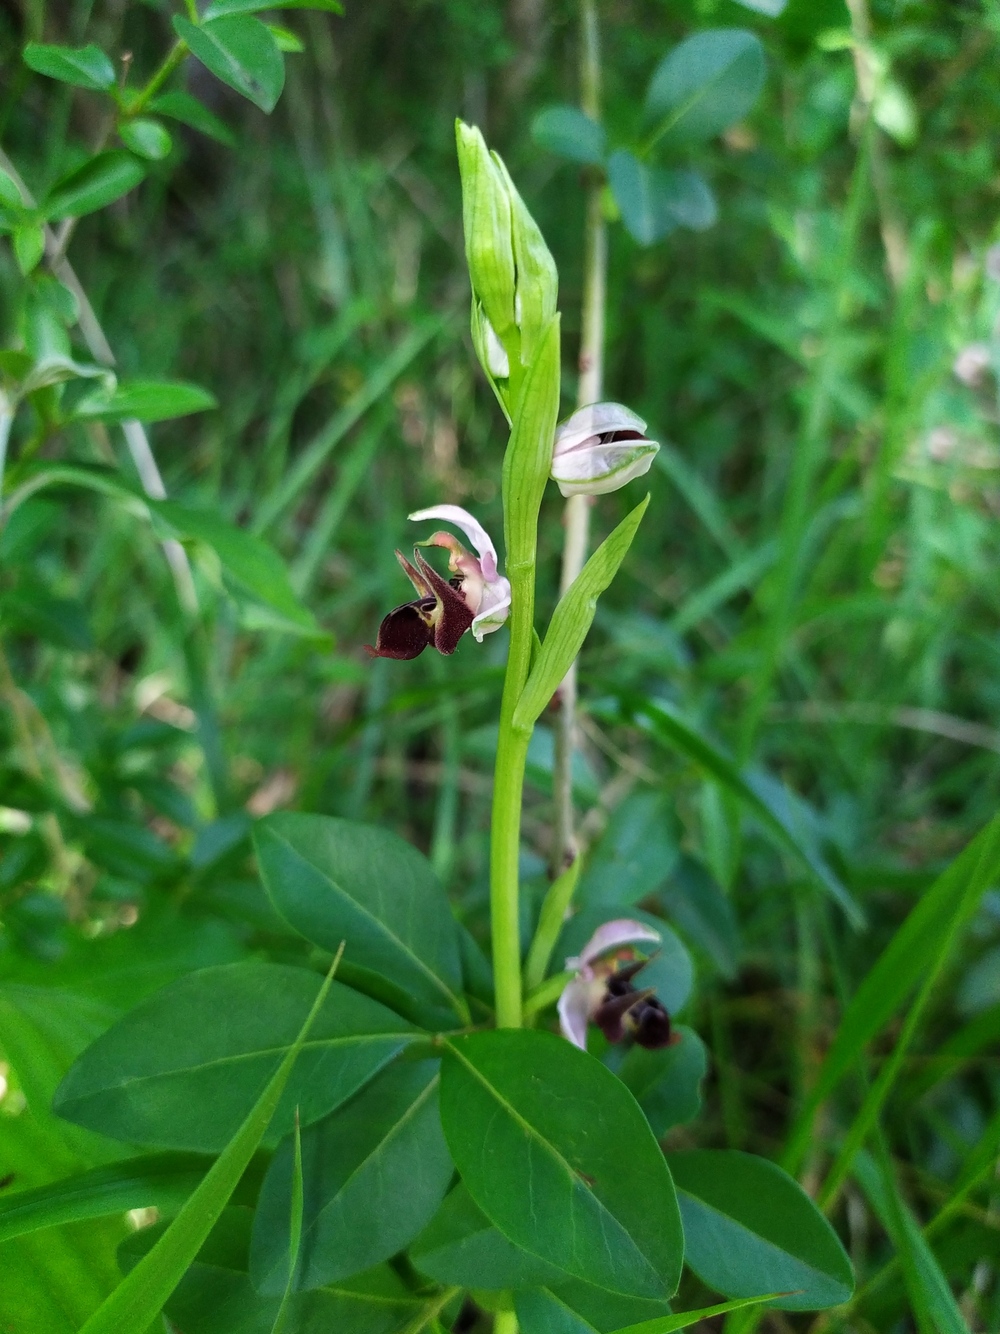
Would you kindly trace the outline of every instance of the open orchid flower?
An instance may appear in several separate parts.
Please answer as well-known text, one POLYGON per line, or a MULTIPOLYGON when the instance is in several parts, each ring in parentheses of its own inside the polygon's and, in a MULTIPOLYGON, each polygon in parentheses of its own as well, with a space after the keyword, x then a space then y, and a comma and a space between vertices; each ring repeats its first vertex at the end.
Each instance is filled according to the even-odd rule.
POLYGON ((440 519, 460 526, 477 550, 478 558, 466 550, 452 533, 436 532, 422 545, 443 547, 449 551, 449 567, 454 577, 447 581, 433 569, 418 549, 414 549, 414 566, 397 549, 396 556, 419 596, 413 601, 397 607, 382 620, 375 645, 365 647, 372 656, 406 659, 416 658, 429 644, 445 655, 453 653, 466 630, 470 629, 479 643, 485 634, 499 628, 507 618, 510 604, 510 583, 498 574, 495 548, 487 533, 473 516, 458 506, 444 505, 410 514, 410 520, 440 519))
POLYGON ((630 410, 617 403, 600 403, 580 409, 556 429, 551 474, 564 498, 576 494, 597 495, 614 491, 648 471, 660 444, 645 437, 646 423, 630 410))
POLYGON ((566 958, 566 967, 576 972, 564 989, 557 1004, 562 1034, 577 1047, 586 1050, 588 1024, 592 1021, 600 1027, 609 1042, 616 1043, 631 1038, 643 1047, 656 1048, 672 1045, 678 1038, 672 1033, 669 1015, 651 989, 638 990, 632 980, 647 962, 644 958, 636 959, 631 946, 639 942, 661 942, 659 933, 642 923, 628 919, 616 919, 598 928, 577 957, 566 958))
POLYGON ((472 556, 451 533, 438 531, 422 544, 443 547, 449 551, 449 568, 456 578, 452 580, 472 613, 471 630, 477 641, 482 642, 484 635, 498 629, 508 618, 511 596, 510 582, 498 573, 496 548, 486 531, 470 513, 456 505, 447 504, 411 513, 408 518, 413 521, 440 520, 460 528, 475 548, 478 556, 472 556))

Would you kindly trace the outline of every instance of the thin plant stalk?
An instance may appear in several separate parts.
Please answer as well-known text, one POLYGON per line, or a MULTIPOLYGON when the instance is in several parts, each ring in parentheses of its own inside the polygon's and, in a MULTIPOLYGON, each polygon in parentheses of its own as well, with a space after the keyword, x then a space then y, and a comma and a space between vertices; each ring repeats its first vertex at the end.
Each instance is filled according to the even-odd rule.
POLYGON ((533 627, 535 564, 508 568, 511 586, 510 645, 502 699, 493 794, 491 840, 491 919, 497 1027, 519 1027, 523 1026, 519 913, 519 868, 521 813, 525 770, 531 730, 515 727, 513 715, 528 675, 533 644, 533 627))
MULTIPOLYGON (((600 401, 603 384, 603 357, 606 315, 607 226, 602 207, 603 182, 593 173, 588 179, 586 189, 582 321, 577 404, 581 407, 600 401)), ((572 862, 577 853, 572 781, 573 759, 576 738, 577 686, 577 664, 575 660, 560 686, 553 777, 554 815, 551 867, 553 875, 559 875, 572 862)), ((583 494, 569 497, 564 510, 564 544, 559 596, 563 596, 582 570, 587 555, 592 498, 583 494)), ((581 110, 599 122, 601 73, 598 18, 596 0, 581 0, 581 110)))

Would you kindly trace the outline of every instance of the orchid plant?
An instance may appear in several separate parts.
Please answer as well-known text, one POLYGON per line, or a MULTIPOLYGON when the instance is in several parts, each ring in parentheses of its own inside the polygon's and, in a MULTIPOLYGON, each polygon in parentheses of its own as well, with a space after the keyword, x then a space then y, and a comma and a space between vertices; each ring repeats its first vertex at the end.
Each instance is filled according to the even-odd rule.
POLYGON ((20 1210, 12 1225, 49 1204, 64 1218, 153 1205, 163 1217, 121 1243, 123 1280, 83 1326, 83 1334, 147 1329, 163 1310, 174 1328, 390 1334, 494 1329, 497 1334, 664 1334, 710 1315, 765 1302, 793 1311, 841 1303, 852 1291, 852 1268, 832 1227, 793 1179, 764 1159, 722 1149, 664 1153, 664 1136, 697 1113, 708 1056, 697 1034, 676 1019, 692 990, 692 960, 668 921, 630 905, 628 916, 578 857, 551 884, 533 923, 519 883, 523 783, 531 733, 584 644, 598 601, 625 559, 650 498, 641 500, 589 557, 539 634, 535 604, 539 509, 550 478, 568 495, 602 496, 645 474, 658 447, 637 415, 615 402, 586 405, 559 426, 560 346, 556 264, 508 173, 476 128, 457 125, 475 348, 511 430, 502 468, 503 555, 477 518, 447 503, 410 514, 413 524, 439 526, 398 559, 417 596, 384 616, 371 655, 408 661, 430 647, 450 656, 464 638, 509 631, 493 787, 490 885, 492 962, 458 920, 427 858, 387 829, 329 816, 278 811, 254 824, 257 868, 283 932, 280 961, 248 960, 191 971, 142 1001, 82 1052, 58 1086, 52 1106, 59 1117, 155 1154, 95 1171, 20 1210), (686 1264, 698 1282, 683 1295, 726 1299, 679 1314, 671 1309, 686 1264))

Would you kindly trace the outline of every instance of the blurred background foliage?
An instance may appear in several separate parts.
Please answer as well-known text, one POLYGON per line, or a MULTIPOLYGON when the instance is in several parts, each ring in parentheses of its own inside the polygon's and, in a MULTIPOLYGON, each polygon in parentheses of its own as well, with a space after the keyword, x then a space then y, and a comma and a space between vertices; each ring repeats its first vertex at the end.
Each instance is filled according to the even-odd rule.
MULTIPOLYGON (((227 144, 178 126, 171 152, 125 200, 80 221, 68 252, 126 375, 192 380, 216 395, 219 409, 152 427, 151 439, 172 498, 213 508, 275 543, 324 635, 262 629, 258 609, 225 593, 216 561, 197 560, 198 629, 181 613, 157 536, 120 505, 85 492, 50 492, 22 507, 0 535, 0 963, 8 1148, 26 1185, 95 1158, 35 1108, 70 1056, 136 998, 189 968, 268 950, 299 957, 255 881, 247 840, 250 818, 286 806, 386 823, 429 853, 473 935, 486 931, 489 794, 505 636, 407 664, 365 658, 382 613, 409 596, 392 551, 411 542, 406 512, 442 500, 470 505, 496 533, 504 424, 472 355, 452 121, 463 115, 501 151, 560 265, 566 408, 574 396, 582 265, 582 171, 542 150, 530 133, 539 110, 578 99, 577 8, 566 0, 371 0, 331 15, 285 13, 305 50, 288 58, 286 93, 268 118, 189 61, 187 85, 219 119, 227 144)), ((654 501, 620 578, 604 599, 582 659, 583 741, 576 790, 585 830, 623 905, 659 904, 703 963, 687 1019, 712 1050, 704 1118, 675 1142, 728 1145, 776 1156, 848 995, 936 873, 996 811, 1000 780, 1000 440, 998 422, 1000 3, 965 0, 795 0, 775 19, 728 0, 609 0, 601 6, 605 117, 612 138, 634 133, 641 90, 666 50, 695 29, 733 24, 756 30, 769 57, 764 93, 748 119, 690 154, 720 201, 717 225, 643 246, 612 228, 606 394, 638 410, 664 447, 648 480, 654 501), (851 35, 868 16, 868 63, 885 97, 866 131, 851 35), (658 709, 683 722, 670 730, 649 723, 658 709)), ((886 1124, 908 1198, 923 1221, 935 1214, 997 1109, 1000 1086, 1000 893, 988 893, 945 978, 886 1124)), ((38 196, 106 133, 93 97, 34 74, 19 59, 26 39, 127 50, 138 85, 170 42, 170 5, 152 0, 5 0, 0 6, 0 141, 38 196)), ((999 1328, 997 1204, 986 1185, 944 1233, 943 1262, 975 1328, 999 1328)), ((551 732, 534 740, 525 828, 526 934, 543 885, 551 796, 551 732)), ((116 427, 78 424, 33 442, 42 457, 132 465, 116 427)), ((860 1297, 854 1328, 897 1329, 906 1301, 891 1276, 860 1297)), ((0 341, 16 346, 22 327, 21 279, 7 245, 0 247, 0 341)), ((553 487, 543 507, 543 605, 555 602, 562 509, 553 487)), ((853 1186, 844 1209, 856 1264, 887 1253, 853 1186)), ((641 492, 599 499, 594 524, 603 537, 641 492)), ((816 1154, 837 1131, 836 1105, 819 1127, 816 1154)))

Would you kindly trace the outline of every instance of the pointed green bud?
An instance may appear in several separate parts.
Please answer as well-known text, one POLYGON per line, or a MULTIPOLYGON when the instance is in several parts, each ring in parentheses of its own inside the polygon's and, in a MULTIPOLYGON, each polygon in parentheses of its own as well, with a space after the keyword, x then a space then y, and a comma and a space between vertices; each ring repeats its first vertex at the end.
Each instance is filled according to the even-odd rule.
POLYGON ((479 129, 456 121, 456 136, 463 194, 463 217, 466 253, 473 291, 494 331, 502 343, 514 324, 515 284, 515 260, 512 236, 511 205, 504 177, 494 162, 479 129))
POLYGON ((501 158, 494 151, 493 160, 504 182, 510 203, 516 274, 515 319, 521 334, 520 354, 522 365, 528 366, 532 361, 541 339, 557 309, 558 279, 556 265, 539 228, 523 201, 501 158))

